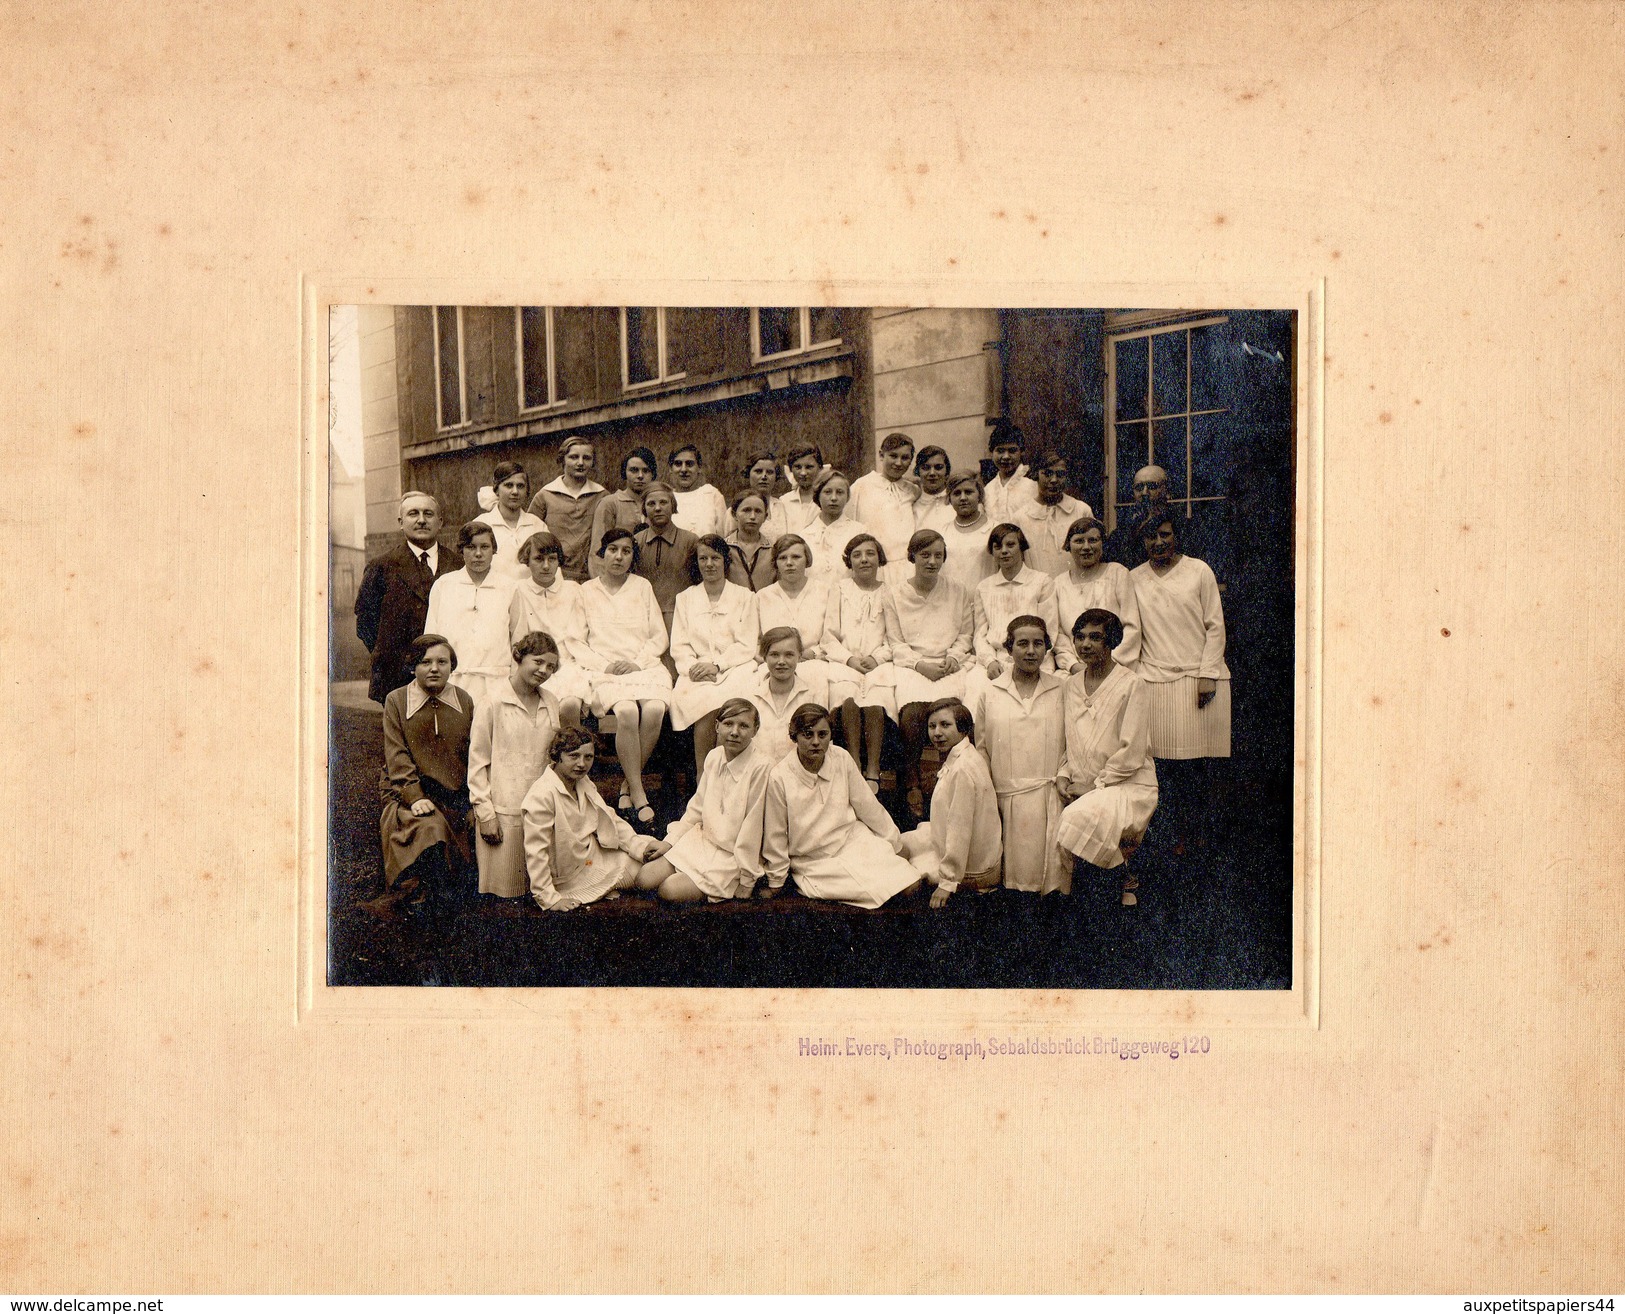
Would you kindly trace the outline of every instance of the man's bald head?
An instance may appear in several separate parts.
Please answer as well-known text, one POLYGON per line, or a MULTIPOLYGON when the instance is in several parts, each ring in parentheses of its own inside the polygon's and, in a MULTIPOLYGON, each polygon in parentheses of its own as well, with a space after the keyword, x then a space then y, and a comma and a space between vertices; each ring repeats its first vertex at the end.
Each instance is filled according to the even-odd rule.
POLYGON ((1132 488, 1134 500, 1141 504, 1163 503, 1167 501, 1169 489, 1169 482, 1166 470, 1156 465, 1148 465, 1135 472, 1132 488))

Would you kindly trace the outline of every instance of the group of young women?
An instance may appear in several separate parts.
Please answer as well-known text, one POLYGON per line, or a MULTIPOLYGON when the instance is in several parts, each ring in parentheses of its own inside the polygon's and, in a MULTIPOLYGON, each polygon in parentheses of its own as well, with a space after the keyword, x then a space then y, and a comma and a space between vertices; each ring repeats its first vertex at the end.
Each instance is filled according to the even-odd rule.
MULTIPOLYGON (((947 453, 894 434, 882 443, 880 469, 850 483, 811 446, 786 453, 789 494, 775 495, 781 459, 765 452, 747 460, 745 486, 725 511, 693 447, 673 452, 664 483, 645 448, 627 455, 619 493, 591 484, 579 439, 566 444, 563 475, 526 506, 528 476, 513 463, 493 471, 494 506, 458 532, 464 566, 433 584, 424 634, 411 646, 412 682, 388 696, 385 717, 385 912, 443 885, 468 856, 469 817, 481 892, 561 911, 635 887, 677 901, 776 896, 792 875, 801 894, 870 908, 926 882, 937 908, 958 888, 1070 891, 1076 858, 1096 869, 1118 868, 1143 834, 1159 799, 1156 761, 1229 756, 1230 718, 1222 609, 1211 569, 1178 551, 1179 512, 1154 504, 1137 527, 1147 560, 1134 569, 1103 560, 1104 526, 1067 493, 1064 458, 1045 452, 1028 469, 994 433, 994 478, 952 473, 947 453), (693 729, 698 786, 686 810, 657 841, 641 773, 669 715, 674 730, 693 729), (902 835, 879 800, 881 747, 887 719, 903 733, 902 801, 919 827, 902 835), (590 778, 598 740, 580 726, 588 709, 613 736, 623 781, 617 807, 608 807, 590 778), (927 800, 921 759, 937 756, 936 784, 927 800), (1058 571, 1038 569, 1034 542, 1049 545, 1058 571)), ((1134 903, 1133 879, 1094 884, 1134 903)))

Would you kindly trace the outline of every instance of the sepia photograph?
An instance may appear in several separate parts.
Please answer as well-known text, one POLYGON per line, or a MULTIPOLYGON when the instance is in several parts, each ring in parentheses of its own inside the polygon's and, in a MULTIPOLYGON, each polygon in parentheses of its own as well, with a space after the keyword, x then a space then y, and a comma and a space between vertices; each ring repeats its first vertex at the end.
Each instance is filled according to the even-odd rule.
POLYGON ((1290 990, 1293 967, 1298 312, 1288 309, 360 305, 328 309, 330 630, 326 984, 333 986, 648 986, 1290 990))

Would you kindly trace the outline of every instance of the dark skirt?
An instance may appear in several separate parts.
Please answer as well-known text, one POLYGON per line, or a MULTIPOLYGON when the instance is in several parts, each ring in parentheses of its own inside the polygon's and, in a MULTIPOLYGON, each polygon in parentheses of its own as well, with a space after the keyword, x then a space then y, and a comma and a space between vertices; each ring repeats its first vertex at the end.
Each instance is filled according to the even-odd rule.
POLYGON ((408 805, 387 797, 383 806, 380 825, 386 884, 391 886, 427 852, 438 844, 446 845, 447 859, 455 868, 471 865, 472 857, 469 841, 469 804, 465 793, 451 795, 433 787, 433 781, 424 780, 425 793, 435 805, 435 811, 423 816, 414 815, 408 805))

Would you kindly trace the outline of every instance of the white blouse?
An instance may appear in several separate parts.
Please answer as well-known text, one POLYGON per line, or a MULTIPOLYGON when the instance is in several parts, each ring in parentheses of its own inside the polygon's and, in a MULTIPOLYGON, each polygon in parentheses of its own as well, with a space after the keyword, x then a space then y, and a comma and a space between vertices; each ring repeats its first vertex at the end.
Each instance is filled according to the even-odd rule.
POLYGON ((1188 676, 1226 681, 1231 677, 1224 659, 1226 635, 1218 585, 1210 566, 1195 558, 1184 556, 1160 577, 1148 561, 1131 572, 1141 625, 1140 674, 1151 683, 1169 683, 1188 676))
POLYGON ((958 583, 973 597, 977 586, 982 580, 995 572, 997 568, 987 548, 987 540, 995 522, 984 513, 981 518, 968 527, 961 525, 956 518, 940 529, 945 541, 947 556, 941 575, 958 583))
POLYGON ((907 564, 906 551, 908 542, 915 529, 914 505, 919 495, 919 486, 906 479, 890 481, 878 471, 872 471, 857 479, 851 486, 851 513, 856 521, 868 525, 885 549, 889 565, 907 564))
POLYGON ((719 597, 712 599, 703 583, 684 590, 676 596, 670 650, 679 674, 686 674, 693 665, 708 661, 727 671, 754 661, 759 630, 757 619, 757 595, 742 586, 724 581, 719 597))
POLYGON ((1146 685, 1134 671, 1114 663, 1092 696, 1085 688, 1083 671, 1067 679, 1063 688, 1063 712, 1065 723, 1065 757, 1058 773, 1072 780, 1075 793, 1130 783, 1156 789, 1157 779, 1150 751, 1150 696, 1146 685))
POLYGON ((514 591, 509 607, 510 641, 515 643, 525 634, 535 630, 546 632, 554 639, 560 651, 561 662, 581 666, 587 627, 581 596, 581 585, 557 575, 552 587, 544 590, 529 578, 519 582, 514 591))
POLYGON ((442 635, 450 641, 457 658, 457 673, 468 675, 507 675, 511 664, 509 632, 509 605, 517 582, 513 576, 499 573, 494 566, 480 583, 475 584, 465 568, 439 576, 431 588, 424 632, 442 635))
POLYGON ((843 557, 844 550, 851 540, 862 534, 871 533, 868 527, 855 519, 841 518, 828 525, 820 516, 799 532, 808 544, 812 555, 812 563, 808 573, 810 578, 822 580, 840 579, 847 570, 843 557))
POLYGON ((1061 634, 1056 641, 1057 651, 1066 658, 1057 664, 1067 670, 1077 660, 1071 637, 1071 626, 1083 611, 1096 608, 1105 609, 1116 615, 1123 625, 1123 640, 1113 652, 1113 658, 1120 665, 1131 666, 1138 660, 1140 648, 1140 616, 1134 588, 1126 566, 1113 562, 1102 562, 1085 578, 1069 568, 1055 576, 1056 597, 1061 634))
POLYGON ((848 575, 830 588, 824 633, 826 659, 845 666, 853 656, 868 656, 883 664, 892 660, 885 613, 891 595, 884 584, 870 590, 863 589, 848 575))
POLYGON ((805 658, 817 660, 824 657, 826 618, 829 603, 830 581, 807 579, 798 595, 791 596, 779 580, 756 593, 761 634, 782 626, 795 627, 801 635, 805 658))
POLYGON ((974 601, 974 647, 977 660, 982 664, 995 659, 1008 666, 1009 656, 1003 647, 1010 621, 1020 615, 1036 615, 1045 621, 1053 643, 1059 626, 1054 579, 1024 564, 1013 579, 1006 579, 1001 571, 991 575, 977 585, 974 601))
POLYGON ((672 519, 675 524, 698 537, 708 534, 721 534, 728 519, 727 505, 722 493, 709 482, 688 490, 675 490, 676 506, 672 519))
POLYGON ((510 528, 504 520, 500 509, 493 509, 474 518, 478 522, 490 526, 496 539, 497 549, 491 568, 515 579, 530 579, 528 567, 517 560, 518 548, 533 534, 546 531, 548 527, 542 519, 529 511, 522 510, 515 527, 510 528))
POLYGON ((504 682, 475 711, 470 737, 468 768, 468 791, 474 814, 481 824, 487 824, 499 815, 517 817, 527 792, 548 767, 548 750, 560 724, 560 701, 544 687, 534 712, 528 710, 508 680, 504 682))
POLYGON ((651 585, 642 576, 628 575, 619 590, 610 593, 604 577, 591 579, 580 586, 581 600, 587 631, 580 665, 589 670, 605 671, 612 662, 625 659, 641 670, 652 669, 667 650, 669 641, 663 616, 651 585))
POLYGON ((953 656, 962 666, 969 661, 973 642, 973 618, 971 600, 960 585, 940 577, 929 595, 920 592, 912 579, 888 587, 888 633, 893 661, 897 666, 912 669, 923 659, 939 660, 945 656, 953 656))
POLYGON ((829 709, 829 692, 827 682, 818 674, 798 665, 792 689, 782 697, 772 690, 768 671, 763 667, 749 696, 758 709, 760 725, 754 744, 758 744, 770 763, 776 763, 795 748, 788 734, 789 721, 796 709, 807 702, 829 709))
POLYGON ((698 825, 705 839, 716 847, 732 853, 736 864, 748 877, 761 875, 761 805, 768 775, 777 758, 758 748, 759 736, 731 762, 722 746, 713 749, 705 759, 697 789, 681 817, 667 826, 666 841, 674 844, 698 825))
POLYGON ((1029 543, 1026 559, 1028 564, 1042 573, 1052 575, 1069 568, 1070 560, 1065 547, 1067 530, 1078 520, 1092 517, 1089 505, 1067 495, 1058 504, 1046 506, 1035 499, 1019 508, 1013 521, 1024 530, 1029 543))

